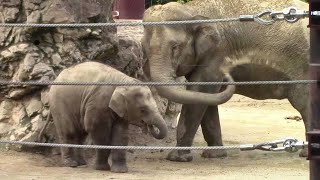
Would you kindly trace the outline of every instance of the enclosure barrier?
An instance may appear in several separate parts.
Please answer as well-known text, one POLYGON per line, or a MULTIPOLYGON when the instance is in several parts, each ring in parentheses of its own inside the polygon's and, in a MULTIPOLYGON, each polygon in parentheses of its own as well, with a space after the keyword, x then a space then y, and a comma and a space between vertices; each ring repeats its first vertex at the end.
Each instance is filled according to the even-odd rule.
POLYGON ((198 86, 207 85, 260 85, 280 84, 284 85, 295 84, 316 84, 320 82, 317 80, 291 80, 289 81, 252 81, 230 82, 137 82, 133 83, 113 82, 66 82, 44 81, 27 81, 23 82, 19 81, 0 81, 0 85, 30 85, 39 86, 58 85, 62 85, 69 86, 67 85, 76 86, 181 86, 200 85, 198 86))
POLYGON ((40 27, 44 28, 55 27, 67 27, 71 28, 84 27, 90 27, 123 26, 148 26, 171 25, 191 24, 208 23, 231 22, 245 22, 252 21, 257 22, 264 25, 270 25, 277 21, 285 20, 285 21, 290 23, 294 23, 301 19, 310 16, 308 11, 299 10, 295 7, 289 7, 279 11, 267 10, 257 14, 253 15, 240 15, 239 17, 235 18, 208 19, 206 20, 195 20, 173 21, 151 22, 135 22, 105 23, 86 23, 56 24, 37 24, 29 23, 25 24, 13 23, 0 23, 0 27, 40 27))
MULTIPOLYGON (((320 0, 309 0, 309 6, 310 16, 309 20, 310 34, 310 58, 309 63, 310 79, 320 79, 320 21, 319 17, 320 13, 320 0)), ((320 87, 320 83, 310 85, 310 121, 310 125, 309 129, 312 131, 307 132, 307 139, 310 143, 315 142, 320 142, 320 87)), ((316 148, 312 148, 311 149, 309 145, 308 152, 308 156, 310 168, 310 180, 320 180, 320 147, 316 148)))
MULTIPOLYGON (((269 142, 257 144, 246 144, 235 146, 204 146, 182 147, 173 147, 165 146, 167 147, 147 146, 116 146, 94 145, 87 145, 69 144, 47 143, 32 142, 14 141, 10 141, 0 140, 0 144, 5 144, 28 145, 35 146, 58 147, 80 148, 93 149, 115 149, 138 150, 228 150, 237 149, 243 151, 255 150, 272 151, 277 151, 296 152, 300 149, 304 149, 308 146, 308 142, 300 141, 294 138, 286 138, 281 140, 277 140, 269 142), (280 148, 279 145, 283 145, 280 148)), ((318 143, 313 143, 312 146, 316 147, 320 146, 318 143)))
MULTIPOLYGON (((254 15, 241 15, 236 18, 210 19, 206 20, 171 21, 159 22, 137 22, 129 23, 125 22, 119 23, 95 23, 51 24, 30 24, 8 23, 0 23, 0 27, 40 27, 44 28, 55 27, 73 28, 80 27, 122 26, 148 26, 173 25, 207 23, 234 22, 256 22, 265 25, 270 25, 278 21, 285 21, 289 23, 294 23, 303 18, 309 17, 311 31, 310 35, 311 39, 310 48, 311 50, 310 67, 312 74, 311 76, 317 80, 304 80, 282 81, 264 81, 242 82, 185 82, 181 83, 175 82, 170 82, 166 83, 160 82, 150 82, 129 84, 125 83, 104 83, 82 82, 29 82, 0 81, 0 85, 86 85, 92 85, 135 86, 166 86, 189 85, 244 85, 267 84, 311 84, 311 95, 316 98, 311 100, 312 118, 311 129, 320 129, 320 124, 319 120, 320 116, 319 110, 320 104, 320 85, 319 81, 320 77, 320 54, 319 50, 320 44, 320 0, 310 0, 310 6, 309 11, 298 10, 296 7, 289 7, 280 11, 268 10, 262 12, 254 15)), ((174 149, 179 150, 200 150, 208 149, 213 150, 230 149, 249 150, 280 151, 295 152, 308 146, 310 165, 310 179, 316 179, 320 178, 320 131, 307 132, 309 143, 297 140, 292 138, 254 145, 250 144, 235 146, 220 146, 198 147, 164 147, 118 146, 77 145, 75 144, 66 144, 44 143, 32 142, 10 141, 0 140, 0 144, 15 144, 40 146, 61 147, 88 148, 113 149, 141 149, 170 150, 174 149), (277 146, 282 143, 282 147, 277 146)))

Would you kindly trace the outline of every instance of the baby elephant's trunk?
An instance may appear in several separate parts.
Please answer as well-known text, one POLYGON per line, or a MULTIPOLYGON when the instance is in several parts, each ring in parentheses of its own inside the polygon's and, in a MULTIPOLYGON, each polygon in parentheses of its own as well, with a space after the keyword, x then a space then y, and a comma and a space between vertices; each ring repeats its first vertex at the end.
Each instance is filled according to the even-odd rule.
POLYGON ((149 123, 149 130, 153 137, 157 139, 162 139, 166 137, 168 132, 168 130, 165 120, 160 116, 162 115, 158 115, 150 125, 149 123))

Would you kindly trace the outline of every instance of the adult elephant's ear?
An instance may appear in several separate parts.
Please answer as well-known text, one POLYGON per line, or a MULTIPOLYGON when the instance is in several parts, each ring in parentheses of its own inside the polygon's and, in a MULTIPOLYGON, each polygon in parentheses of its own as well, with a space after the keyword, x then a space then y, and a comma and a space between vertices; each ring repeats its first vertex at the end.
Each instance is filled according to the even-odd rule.
MULTIPOLYGON (((194 46, 196 57, 201 59, 203 55, 204 56, 207 55, 208 51, 212 52, 216 52, 213 50, 216 50, 219 46, 222 40, 221 39, 220 34, 217 28, 216 24, 208 23, 200 23, 198 24, 194 24, 191 29, 193 35, 194 41, 194 46)), ((198 15, 192 17, 192 20, 206 20, 210 18, 204 16, 198 15)))
POLYGON ((125 116, 127 112, 127 108, 125 96, 126 91, 127 91, 125 87, 123 87, 119 86, 118 88, 117 86, 113 93, 111 97, 111 99, 109 103, 109 108, 111 108, 118 116, 122 118, 125 117, 125 116))
MULTIPOLYGON (((197 24, 193 24, 192 27, 190 26, 192 29, 193 33, 197 33, 197 32, 201 31, 201 29, 207 25, 209 24, 207 23, 195 23, 197 24)), ((210 18, 200 15, 196 15, 194 16, 193 16, 191 20, 206 20, 210 19, 210 18)))

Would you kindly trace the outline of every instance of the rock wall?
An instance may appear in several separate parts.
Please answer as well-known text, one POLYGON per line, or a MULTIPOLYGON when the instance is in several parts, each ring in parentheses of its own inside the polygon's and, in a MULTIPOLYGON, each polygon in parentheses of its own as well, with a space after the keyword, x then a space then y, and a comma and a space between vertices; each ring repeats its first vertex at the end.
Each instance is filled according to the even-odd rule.
MULTIPOLYGON (((91 29, 87 28, 35 28, 8 27, 4 28, 0 28, 0 80, 11 81, 49 81, 54 80, 61 70, 74 64, 90 60, 103 62, 111 65, 131 75, 135 74, 143 62, 132 62, 141 60, 138 58, 133 58, 129 55, 125 57, 127 46, 131 46, 135 54, 139 54, 140 46, 136 43, 116 38, 116 27, 108 28, 104 27, 91 29)), ((69 0, 1 0, 0 7, 0 22, 11 23, 78 23, 111 22, 113 21, 111 14, 113 1, 95 0, 83 0, 79 1, 69 0)), ((48 112, 47 107, 48 102, 47 95, 48 87, 42 86, 26 86, 2 85, 0 88, 0 138, 3 139, 29 141, 35 141, 38 133, 43 124, 48 112)))
MULTIPOLYGON (((86 61, 97 61, 108 64, 133 77, 139 78, 143 77, 143 72, 142 67, 145 61, 142 54, 140 41, 143 30, 141 25, 137 27, 118 27, 82 28, 34 28, 12 27, 0 28, 0 80, 9 81, 52 81, 63 69, 75 64, 86 61)), ((83 0, 79 1, 71 0, 0 0, 0 23, 83 23, 106 22, 113 22, 112 15, 112 8, 113 0, 83 0)), ((0 139, 28 141, 35 141, 38 134, 44 123, 48 113, 48 99, 47 97, 48 87, 44 86, 30 86, 0 85, 0 139)), ((180 106, 170 102, 157 96, 159 108, 168 121, 174 121, 180 110, 180 106)), ((46 130, 45 141, 50 142, 56 142, 54 125, 51 122, 46 130)), ((145 141, 153 141, 150 139, 141 139, 132 136, 134 144, 145 144, 145 141)), ((6 145, 20 151, 31 146, 10 146, 6 145)), ((141 129, 133 128, 131 133, 136 134, 141 134, 141 129)))

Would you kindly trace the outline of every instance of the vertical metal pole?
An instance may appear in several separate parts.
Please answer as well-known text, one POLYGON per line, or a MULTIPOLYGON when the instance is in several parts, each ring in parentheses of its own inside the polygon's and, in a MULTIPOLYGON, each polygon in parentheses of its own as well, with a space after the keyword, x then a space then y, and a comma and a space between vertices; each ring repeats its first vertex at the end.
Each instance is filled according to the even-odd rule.
MULTIPOLYGON (((309 9, 310 17, 309 15, 310 38, 310 61, 309 65, 310 73, 310 79, 315 79, 319 81, 317 84, 311 84, 310 89, 310 114, 309 118, 310 122, 309 130, 311 131, 320 129, 320 72, 320 17, 312 15, 314 11, 320 11, 320 0, 309 0, 309 9)), ((310 171, 310 180, 320 180, 320 159, 309 159, 310 171)))

